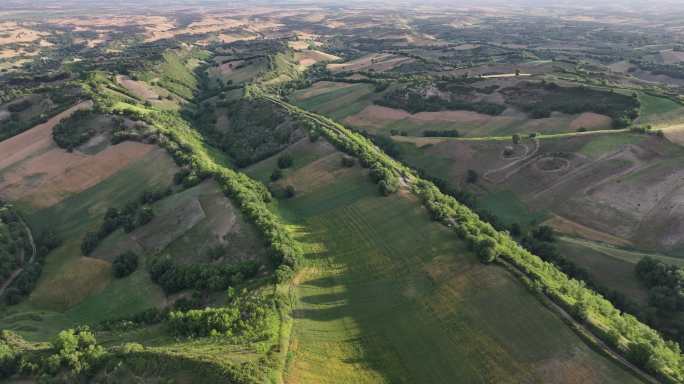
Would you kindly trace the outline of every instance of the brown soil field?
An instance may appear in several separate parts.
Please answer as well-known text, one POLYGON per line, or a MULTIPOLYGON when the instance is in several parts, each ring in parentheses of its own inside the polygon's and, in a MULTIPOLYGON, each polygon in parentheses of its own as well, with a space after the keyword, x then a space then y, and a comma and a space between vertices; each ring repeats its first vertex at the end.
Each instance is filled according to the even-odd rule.
POLYGON ((543 224, 551 226, 555 230, 561 233, 590 240, 609 244, 617 246, 628 246, 633 245, 628 240, 599 231, 593 229, 573 221, 569 220, 555 214, 551 219, 547 220, 543 224))
POLYGON ((132 162, 141 158, 157 147, 135 142, 124 142, 106 149, 92 156, 76 152, 69 153, 55 146, 43 151, 32 153, 26 158, 0 174, 0 196, 12 200, 17 200, 27 203, 36 208, 45 208, 58 203, 68 196, 82 191, 109 177, 132 162))
POLYGON ((117 75, 116 80, 119 84, 135 95, 139 98, 145 100, 158 100, 159 94, 154 90, 147 84, 141 81, 137 81, 133 80, 126 76, 122 75, 117 75))
MULTIPOLYGON (((680 168, 684 159, 684 150, 669 142, 654 136, 618 133, 585 135, 539 140, 539 149, 534 151, 526 139, 523 143, 531 149, 525 158, 507 158, 500 156, 503 148, 512 144, 507 140, 465 140, 438 138, 417 138, 394 136, 393 141, 414 143, 420 150, 416 158, 417 164, 438 176, 449 180, 460 186, 468 169, 472 169, 482 176, 477 191, 510 191, 533 212, 548 212, 555 216, 548 222, 562 233, 619 246, 633 246, 646 250, 680 254, 684 244, 684 171, 680 168)), ((683 130, 673 134, 681 135, 683 130)))
POLYGON ((237 66, 241 65, 244 61, 242 60, 236 60, 238 61, 233 61, 219 65, 219 71, 224 75, 228 75, 232 73, 237 66))
POLYGON ((383 53, 382 54, 374 53, 345 63, 333 64, 328 64, 327 68, 332 72, 355 71, 366 71, 372 69, 378 72, 386 71, 402 64, 415 61, 414 59, 406 57, 383 53))
POLYGON ((88 102, 84 102, 54 117, 47 122, 0 143, 0 196, 12 200, 18 200, 39 208, 48 207, 61 201, 69 195, 87 189, 110 176, 133 161, 142 157, 157 147, 150 145, 133 142, 126 142, 107 148, 92 156, 76 151, 70 153, 58 147, 52 140, 52 128, 60 121, 79 109, 89 108, 92 104, 88 102))
POLYGON ((350 125, 365 127, 372 126, 370 127, 381 128, 386 124, 392 122, 402 120, 411 116, 411 113, 398 109, 374 105, 369 105, 360 112, 354 115, 347 117, 343 122, 350 125))
MULTIPOLYGON (((418 130, 424 127, 432 129, 431 124, 438 123, 446 125, 453 125, 465 137, 506 136, 512 132, 527 133, 533 132, 552 133, 575 131, 581 127, 591 130, 606 129, 611 127, 612 120, 607 116, 591 113, 584 113, 580 115, 570 115, 554 112, 549 118, 531 119, 525 113, 509 108, 500 115, 494 116, 463 110, 454 111, 422 112, 411 114, 403 110, 371 105, 365 108, 358 113, 344 119, 344 123, 360 128, 371 130, 380 129, 390 124, 402 121, 402 125, 418 130)), ((308 95, 302 98, 315 96, 318 92, 308 95)), ((412 134, 418 133, 412 130, 412 134)))
POLYGON ((338 89, 347 88, 355 85, 351 83, 345 83, 324 81, 320 81, 315 83, 309 88, 302 92, 297 94, 297 99, 302 100, 317 96, 329 92, 333 89, 338 89))
POLYGON ((321 51, 313 50, 303 50, 305 51, 295 53, 295 58, 300 66, 308 67, 313 65, 319 62, 336 61, 340 59, 339 57, 321 51))
POLYGON ((673 64, 679 63, 683 61, 684 61, 684 52, 675 51, 673 50, 666 50, 660 52, 660 55, 663 61, 663 63, 668 65, 673 64))
POLYGON ((570 123, 570 128, 574 130, 581 128, 593 129, 608 128, 612 127, 612 119, 608 116, 603 115, 590 112, 586 112, 581 114, 570 123))

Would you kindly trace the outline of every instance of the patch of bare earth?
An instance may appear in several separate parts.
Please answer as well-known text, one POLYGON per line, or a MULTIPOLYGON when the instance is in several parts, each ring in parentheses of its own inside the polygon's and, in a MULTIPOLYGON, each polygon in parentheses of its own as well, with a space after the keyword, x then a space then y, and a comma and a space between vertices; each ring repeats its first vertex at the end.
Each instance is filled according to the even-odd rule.
POLYGON ((564 234, 589 240, 606 243, 617 246, 628 246, 632 243, 625 239, 603 232, 590 228, 586 226, 554 214, 552 218, 544 222, 545 225, 549 225, 557 231, 564 234))
POLYGON ((135 95, 139 98, 145 100, 157 100, 159 96, 153 89, 144 82, 138 81, 133 80, 126 76, 121 75, 117 75, 116 79, 119 84, 135 95))
POLYGON ((295 53, 295 57, 299 65, 306 67, 311 66, 319 62, 323 62, 336 61, 340 59, 338 56, 332 55, 321 51, 315 50, 303 50, 305 51, 295 53))
POLYGON ((590 112, 586 112, 581 114, 570 123, 570 128, 574 130, 581 128, 593 129, 610 128, 612 125, 612 119, 608 116, 594 113, 590 112))
POLYGON ((664 133, 666 138, 670 141, 676 144, 684 146, 684 124, 679 124, 681 125, 676 125, 668 127, 662 129, 664 133))
POLYGON ((411 113, 398 109, 374 105, 369 105, 360 112, 354 115, 347 117, 343 122, 347 124, 357 126, 368 126, 378 128, 382 127, 388 123, 402 120, 411 116, 411 113))
POLYGON ((245 61, 241 60, 235 60, 237 61, 233 61, 222 64, 219 66, 219 70, 222 75, 228 75, 230 74, 245 61))
POLYGON ((413 62, 414 59, 407 57, 384 53, 375 53, 344 63, 334 64, 330 64, 326 67, 332 72, 356 71, 372 69, 377 72, 383 72, 405 63, 413 62))

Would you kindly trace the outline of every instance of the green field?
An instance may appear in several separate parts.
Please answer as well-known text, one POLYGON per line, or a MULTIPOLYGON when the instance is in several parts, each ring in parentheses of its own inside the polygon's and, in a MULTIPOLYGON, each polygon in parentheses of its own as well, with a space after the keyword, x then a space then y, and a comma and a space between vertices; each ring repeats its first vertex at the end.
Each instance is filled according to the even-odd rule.
POLYGON ((305 97, 306 90, 295 92, 293 96, 295 103, 304 109, 320 113, 337 120, 342 120, 347 117, 355 114, 372 104, 374 85, 363 83, 354 84, 348 87, 340 88, 335 87, 335 83, 331 83, 327 92, 310 97, 305 97))
MULTIPOLYGON (((315 186, 294 185, 303 192, 293 199, 281 201, 277 209, 293 223, 293 228, 307 248, 306 265, 296 279, 296 307, 285 383, 348 383, 407 382, 452 383, 456 377, 461 382, 506 383, 554 381, 561 377, 587 383, 634 382, 630 375, 590 349, 555 315, 544 307, 518 282, 498 266, 483 266, 450 231, 430 220, 425 210, 412 197, 401 194, 390 197, 380 197, 375 187, 358 168, 340 172, 332 167, 337 162, 332 160, 324 164, 336 177, 315 186)), ((316 180, 308 177, 296 178, 298 172, 322 172, 317 163, 294 173, 292 180, 316 180)))
POLYGON ((502 223, 509 225, 515 223, 526 225, 534 225, 543 222, 548 216, 547 212, 537 212, 531 211, 512 191, 499 191, 490 193, 479 200, 479 207, 480 207, 494 214, 500 219, 502 223))
POLYGON ((608 245, 587 240, 567 237, 562 237, 559 242, 559 249, 564 256, 589 270, 592 276, 603 285, 617 290, 645 304, 647 289, 637 280, 634 270, 635 265, 644 257, 651 257, 667 264, 684 267, 684 259, 654 253, 623 249, 608 245))
POLYGON ((664 97, 659 97, 644 93, 639 93, 639 100, 641 104, 639 122, 643 124, 652 124, 657 126, 664 124, 676 123, 684 121, 684 106, 674 101, 664 97))
POLYGON ((645 135, 626 133, 624 134, 611 134, 599 135, 589 141, 578 150, 578 153, 594 158, 598 157, 617 150, 622 146, 630 144, 637 144, 645 139, 645 135))

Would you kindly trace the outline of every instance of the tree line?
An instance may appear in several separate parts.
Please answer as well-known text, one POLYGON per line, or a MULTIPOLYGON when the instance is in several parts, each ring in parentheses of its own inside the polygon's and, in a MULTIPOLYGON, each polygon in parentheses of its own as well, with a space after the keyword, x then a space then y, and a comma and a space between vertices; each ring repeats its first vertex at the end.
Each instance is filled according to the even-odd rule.
POLYGON ((268 99, 282 106, 286 106, 292 115, 309 122, 309 127, 320 131, 330 142, 343 151, 357 157, 363 163, 377 163, 380 167, 387 168, 387 173, 400 174, 410 180, 414 192, 427 208, 434 220, 439 221, 452 228, 484 262, 493 262, 500 258, 524 273, 531 283, 531 288, 538 287, 548 297, 572 313, 598 336, 635 364, 666 382, 684 382, 684 364, 679 346, 674 342, 664 340, 655 330, 640 322, 633 316, 620 311, 601 295, 586 287, 583 282, 571 278, 551 263, 544 261, 521 246, 505 232, 498 231, 488 223, 482 221, 478 215, 452 197, 441 192, 433 183, 417 177, 413 171, 384 154, 367 139, 326 118, 307 112, 276 99, 263 95, 268 99))

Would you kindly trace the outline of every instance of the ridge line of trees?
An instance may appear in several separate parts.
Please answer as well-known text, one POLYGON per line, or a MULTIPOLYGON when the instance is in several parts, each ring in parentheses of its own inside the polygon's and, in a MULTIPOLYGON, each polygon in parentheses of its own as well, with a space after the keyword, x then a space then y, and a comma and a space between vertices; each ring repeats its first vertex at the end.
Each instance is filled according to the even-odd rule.
POLYGON ((499 257, 519 268, 531 281, 531 285, 574 315, 579 321, 583 322, 598 336, 630 361, 666 382, 673 383, 684 383, 684 364, 679 346, 674 342, 665 340, 653 329, 637 320, 634 316, 621 312, 602 296, 589 288, 581 281, 570 278, 551 263, 544 261, 521 246, 506 232, 498 231, 467 207, 454 198, 443 193, 431 182, 420 178, 412 170, 385 154, 368 139, 357 133, 353 132, 329 119, 304 110, 263 93, 258 88, 247 89, 254 95, 263 97, 285 108, 295 117, 299 119, 310 129, 319 131, 340 150, 358 158, 361 163, 383 169, 383 173, 400 176, 409 181, 415 194, 421 199, 435 221, 440 221, 454 230, 485 263, 495 262, 499 257))

